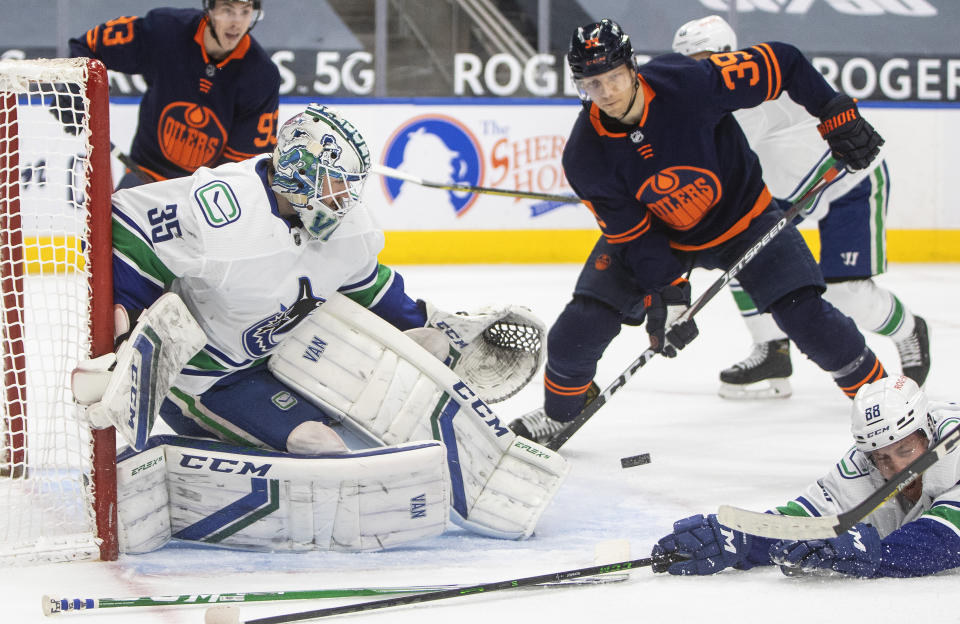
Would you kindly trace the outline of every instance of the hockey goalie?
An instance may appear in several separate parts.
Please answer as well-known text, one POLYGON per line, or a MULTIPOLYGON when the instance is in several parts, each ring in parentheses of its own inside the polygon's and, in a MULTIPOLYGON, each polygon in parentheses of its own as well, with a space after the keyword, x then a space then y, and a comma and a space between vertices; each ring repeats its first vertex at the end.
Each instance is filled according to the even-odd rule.
POLYGON ((385 241, 359 198, 371 160, 366 144, 355 126, 331 109, 312 104, 281 127, 275 152, 180 178, 118 191, 113 195, 114 279, 118 342, 116 353, 83 363, 73 372, 73 390, 95 426, 116 426, 130 446, 117 457, 121 548, 127 553, 148 552, 175 538, 256 550, 371 550, 412 542, 442 533, 450 521, 483 535, 511 539, 529 538, 568 470, 565 461, 554 452, 513 434, 488 405, 520 390, 541 366, 544 326, 530 311, 513 305, 452 315, 407 295, 400 275, 376 259, 385 241), (177 434, 149 437, 157 416, 177 434))

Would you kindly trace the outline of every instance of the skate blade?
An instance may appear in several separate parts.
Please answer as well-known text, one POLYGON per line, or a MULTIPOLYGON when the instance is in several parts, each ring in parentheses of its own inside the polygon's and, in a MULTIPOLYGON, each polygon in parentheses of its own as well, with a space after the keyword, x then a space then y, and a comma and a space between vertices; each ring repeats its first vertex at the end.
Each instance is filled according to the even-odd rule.
POLYGON ((772 378, 749 384, 738 385, 725 383, 721 383, 718 393, 720 397, 732 400, 750 400, 783 399, 792 396, 792 389, 788 378, 772 378))

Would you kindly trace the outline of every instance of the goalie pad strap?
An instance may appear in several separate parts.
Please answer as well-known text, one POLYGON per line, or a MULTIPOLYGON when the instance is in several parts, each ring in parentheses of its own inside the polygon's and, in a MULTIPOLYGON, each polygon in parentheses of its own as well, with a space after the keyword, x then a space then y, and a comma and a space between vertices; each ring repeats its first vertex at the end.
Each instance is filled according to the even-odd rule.
POLYGON ((408 337, 349 299, 336 295, 314 311, 290 333, 268 362, 271 372, 309 400, 333 413, 347 428, 379 445, 431 439, 445 442, 454 519, 470 529, 487 535, 515 539, 531 536, 538 519, 555 494, 568 469, 565 461, 556 453, 527 440, 519 440, 472 388, 408 337))
POLYGON ((118 458, 118 491, 121 546, 125 553, 149 552, 173 538, 258 551, 296 551, 319 550, 358 551, 377 550, 441 534, 446 528, 449 491, 442 445, 434 441, 326 456, 298 456, 176 436, 154 436, 144 452, 127 451, 118 458))

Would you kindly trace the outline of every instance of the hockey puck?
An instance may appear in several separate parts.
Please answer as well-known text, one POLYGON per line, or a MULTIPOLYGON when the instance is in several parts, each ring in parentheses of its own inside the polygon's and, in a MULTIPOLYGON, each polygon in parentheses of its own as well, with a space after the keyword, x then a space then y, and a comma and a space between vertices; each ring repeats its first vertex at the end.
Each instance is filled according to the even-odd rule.
POLYGON ((651 463, 650 453, 643 453, 638 455, 621 458, 621 464, 622 468, 627 468, 651 463))

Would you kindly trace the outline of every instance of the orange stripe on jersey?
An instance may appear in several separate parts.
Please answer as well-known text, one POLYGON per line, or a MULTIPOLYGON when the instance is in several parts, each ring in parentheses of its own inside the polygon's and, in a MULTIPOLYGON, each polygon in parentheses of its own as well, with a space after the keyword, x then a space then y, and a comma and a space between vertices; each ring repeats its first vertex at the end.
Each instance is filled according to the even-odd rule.
POLYGON ((603 234, 604 238, 611 244, 622 244, 636 239, 649 231, 651 222, 649 214, 645 214, 643 218, 637 225, 623 233, 617 234, 603 234))
POLYGON ((778 61, 772 49, 768 44, 763 43, 752 47, 756 50, 763 56, 767 66, 768 74, 768 89, 767 100, 777 99, 781 95, 782 83, 782 78, 778 61))
POLYGON ((223 155, 225 158, 236 161, 246 160, 257 155, 257 154, 241 152, 232 148, 228 146, 224 149, 223 155))
MULTIPOLYGON (((167 178, 141 165, 139 167, 141 171, 156 181, 162 181, 167 180, 167 178)), ((127 167, 127 171, 131 171, 131 169, 127 167)))
POLYGON ((575 396, 585 394, 591 385, 592 382, 580 387, 570 387, 562 386, 551 381, 545 374, 544 377, 545 388, 552 393, 564 396, 575 396))
POLYGON ((879 360, 875 356, 874 365, 870 372, 862 380, 851 386, 845 387, 841 387, 841 390, 849 397, 853 398, 861 386, 872 383, 886 376, 885 370, 879 360))
POLYGON ((683 251, 696 251, 716 246, 725 242, 746 230, 753 219, 761 213, 771 201, 772 197, 768 188, 765 185, 762 192, 749 212, 742 217, 720 236, 700 245, 687 245, 671 241, 669 247, 683 251))

